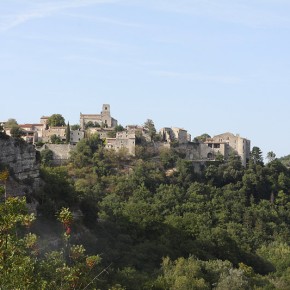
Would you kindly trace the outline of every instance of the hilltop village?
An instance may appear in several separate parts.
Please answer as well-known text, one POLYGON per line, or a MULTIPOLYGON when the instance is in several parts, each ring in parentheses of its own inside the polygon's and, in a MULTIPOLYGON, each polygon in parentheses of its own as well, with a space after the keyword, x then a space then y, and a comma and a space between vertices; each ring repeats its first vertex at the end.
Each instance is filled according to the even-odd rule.
POLYGON ((17 124, 17 120, 9 119, 0 129, 0 208, 2 216, 2 242, 8 236, 7 247, 2 245, 2 251, 8 259, 0 259, 0 267, 9 269, 0 278, 2 287, 4 278, 8 281, 3 289, 49 289, 168 290, 211 289, 215 290, 278 289, 289 289, 290 217, 290 170, 274 157, 265 165, 258 146, 250 149, 250 141, 237 135, 226 133, 211 137, 207 134, 192 138, 186 129, 166 127, 156 130, 153 120, 146 120, 143 125, 130 125, 123 127, 111 114, 110 105, 104 104, 100 114, 80 114, 80 124, 69 125, 60 114, 42 117, 39 124, 17 124), (108 269, 101 277, 102 269, 108 269))
MULTIPOLYGON (((105 142, 105 148, 117 151, 126 149, 129 155, 135 155, 135 150, 136 146, 140 140, 145 140, 145 142, 151 142, 156 151, 163 147, 169 148, 173 146, 179 151, 183 153, 186 159, 191 161, 202 162, 210 160, 214 161, 218 156, 222 156, 226 161, 232 153, 240 156, 242 164, 245 166, 250 155, 250 140, 228 132, 211 137, 207 136, 200 139, 191 139, 191 135, 184 128, 168 127, 161 128, 154 137, 148 126, 142 125, 127 125, 126 127, 118 126, 118 121, 111 116, 110 104, 104 104, 100 114, 84 114, 80 113, 80 124, 76 126, 71 126, 68 131, 68 126, 60 126, 54 127, 48 125, 49 116, 40 117, 40 124, 19 124, 22 131, 22 137, 26 142, 42 146, 36 149, 40 151, 46 149, 50 149, 53 153, 53 159, 56 164, 61 164, 69 159, 70 153, 78 142, 87 137, 97 133, 105 142), (57 138, 61 144, 53 144, 53 138, 57 138), (67 134, 70 135, 69 139, 67 134)), ((6 134, 11 135, 10 128, 5 127, 6 134)), ((5 126, 5 121, 0 124, 5 126)), ((154 123, 152 121, 153 126, 155 131, 154 123)))

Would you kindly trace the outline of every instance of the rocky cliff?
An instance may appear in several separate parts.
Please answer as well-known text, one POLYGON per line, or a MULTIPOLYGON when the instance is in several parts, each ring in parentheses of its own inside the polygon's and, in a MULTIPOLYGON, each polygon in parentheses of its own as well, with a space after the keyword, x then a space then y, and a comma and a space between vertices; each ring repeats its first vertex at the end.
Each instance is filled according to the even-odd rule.
POLYGON ((37 157, 37 153, 33 145, 27 144, 22 140, 11 138, 6 137, 0 139, 0 168, 6 167, 9 169, 10 175, 7 185, 7 193, 13 195, 22 195, 31 192, 38 186, 39 182, 39 162, 37 157))

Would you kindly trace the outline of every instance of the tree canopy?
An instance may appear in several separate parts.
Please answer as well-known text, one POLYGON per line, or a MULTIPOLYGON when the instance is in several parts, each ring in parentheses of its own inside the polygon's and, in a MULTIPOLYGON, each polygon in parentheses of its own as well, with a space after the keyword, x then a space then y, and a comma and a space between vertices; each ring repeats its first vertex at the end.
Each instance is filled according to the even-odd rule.
POLYGON ((5 122, 4 127, 5 128, 11 128, 13 126, 17 126, 18 124, 16 120, 17 119, 9 118, 11 119, 7 119, 9 120, 5 122))
POLYGON ((65 126, 65 121, 64 117, 60 114, 55 114, 51 115, 48 119, 48 123, 47 123, 49 127, 65 126))
POLYGON ((153 121, 154 120, 148 119, 147 119, 143 126, 144 126, 145 130, 146 128, 151 139, 152 140, 154 140, 157 131, 156 130, 155 125, 153 121))
POLYGON ((35 199, 37 206, 37 216, 30 215, 17 199, 0 204, 0 280, 5 282, 6 289, 130 289, 134 290, 201 289, 288 289, 290 281, 290 211, 290 170, 276 158, 264 165, 261 149, 253 147, 250 163, 243 167, 240 158, 233 153, 228 160, 210 161, 197 164, 187 160, 174 148, 156 150, 152 142, 141 146, 143 151, 135 157, 130 157, 123 151, 106 150, 103 140, 96 134, 78 143, 71 155, 70 163, 64 166, 51 167, 44 163, 49 161, 49 151, 42 154, 44 165, 41 169, 42 187, 29 198, 35 199))

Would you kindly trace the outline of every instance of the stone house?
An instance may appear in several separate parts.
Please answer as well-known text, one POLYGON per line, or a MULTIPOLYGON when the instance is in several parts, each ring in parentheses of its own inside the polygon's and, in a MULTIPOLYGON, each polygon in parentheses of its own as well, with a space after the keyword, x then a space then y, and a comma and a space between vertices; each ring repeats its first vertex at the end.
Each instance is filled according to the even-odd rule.
POLYGON ((45 128, 45 125, 40 123, 41 124, 22 124, 18 126, 22 129, 23 133, 24 131, 24 136, 22 137, 26 142, 34 144, 35 143, 42 139, 42 133, 45 128))
POLYGON ((136 138, 135 133, 131 133, 127 131, 123 131, 121 132, 117 132, 116 137, 117 138, 106 138, 106 143, 105 148, 110 149, 112 149, 118 151, 122 148, 126 148, 127 149, 129 154, 131 155, 135 155, 135 148, 136 138))
POLYGON ((42 131, 42 136, 41 141, 45 143, 50 143, 51 139, 51 136, 55 135, 61 139, 61 141, 65 142, 66 140, 66 126, 62 126, 58 127, 50 127, 47 129, 42 131))
POLYGON ((80 130, 71 130, 70 133, 70 144, 76 145, 74 144, 76 144, 81 140, 85 138, 85 132, 86 131, 78 129, 80 130))
POLYGON ((210 152, 206 153, 206 149, 203 154, 207 154, 208 159, 214 159, 217 153, 221 153, 226 161, 228 159, 229 155, 233 153, 239 156, 244 167, 247 163, 250 157, 250 153, 251 147, 250 140, 239 136, 239 134, 235 135, 231 133, 227 132, 207 139, 204 143, 208 146, 210 152))

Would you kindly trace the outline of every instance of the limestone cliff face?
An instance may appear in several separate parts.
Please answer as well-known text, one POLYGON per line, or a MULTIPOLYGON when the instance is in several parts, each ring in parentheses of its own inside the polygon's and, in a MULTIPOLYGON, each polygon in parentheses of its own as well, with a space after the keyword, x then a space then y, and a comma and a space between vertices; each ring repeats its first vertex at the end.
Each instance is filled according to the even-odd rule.
POLYGON ((7 186, 7 190, 9 194, 16 195, 21 195, 25 193, 31 192, 36 187, 39 182, 39 164, 36 151, 33 145, 28 144, 21 140, 10 138, 6 138, 4 139, 0 139, 0 164, 8 167, 10 171, 10 177, 7 186))

